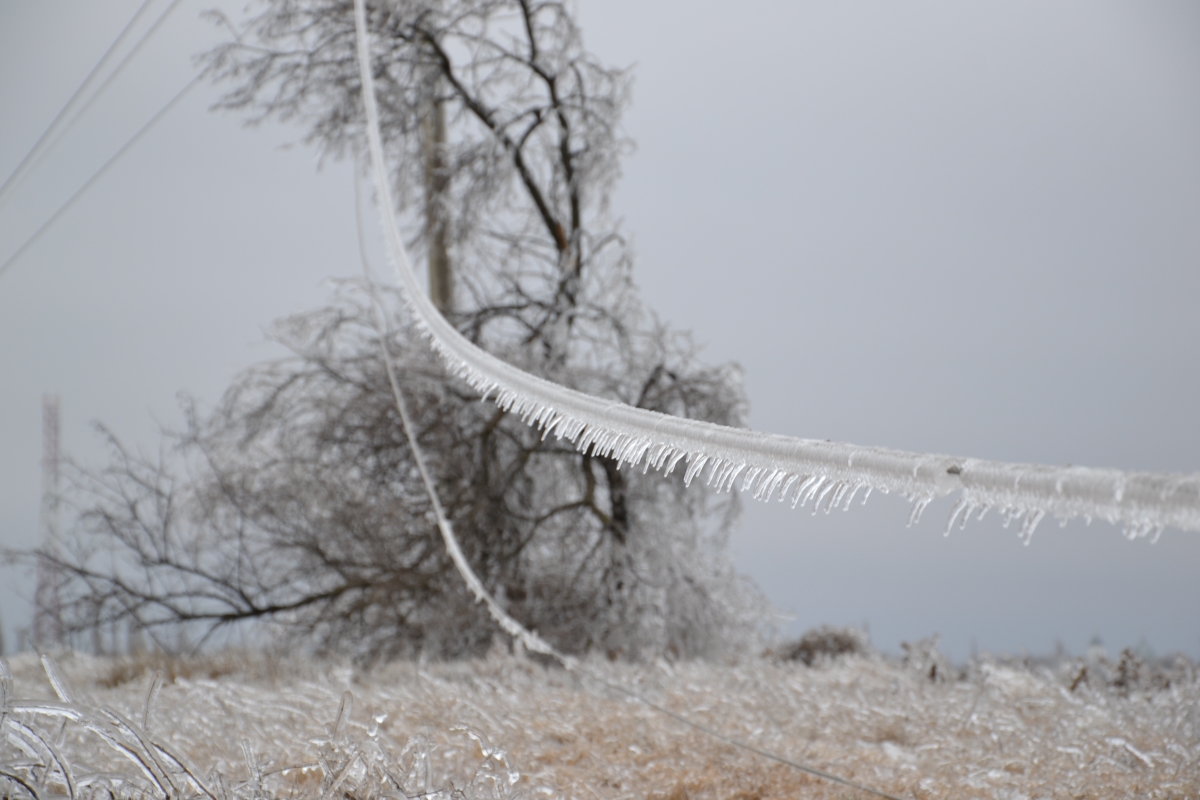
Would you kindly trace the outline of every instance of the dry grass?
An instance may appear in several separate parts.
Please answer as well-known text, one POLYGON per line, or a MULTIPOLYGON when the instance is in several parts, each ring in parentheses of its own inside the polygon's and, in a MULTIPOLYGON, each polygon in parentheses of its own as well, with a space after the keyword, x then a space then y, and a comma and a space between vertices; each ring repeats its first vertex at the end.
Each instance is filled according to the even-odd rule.
MULTIPOLYGON (((765 800, 769 798, 846 798, 860 795, 724 745, 572 673, 497 652, 485 660, 440 664, 396 663, 365 671, 336 663, 231 654, 187 661, 152 655, 117 660, 65 655, 58 662, 80 705, 111 706, 140 724, 153 672, 168 677, 150 713, 150 732, 168 750, 187 755, 217 797, 383 797, 461 791, 469 798, 551 797, 672 800, 765 800), (334 730, 341 698, 347 690, 354 701, 341 726, 334 730)), ((1081 680, 1079 662, 1038 667, 982 661, 960 675, 930 681, 927 671, 874 657, 857 656, 811 666, 763 658, 728 666, 700 663, 640 666, 592 662, 587 668, 732 737, 895 794, 915 798, 1200 798, 1200 685, 1190 661, 1130 680, 1131 668, 1094 662, 1081 680)), ((61 751, 73 762, 80 793, 131 795, 154 789, 144 779, 111 777, 131 767, 89 731, 68 726, 61 751)), ((13 659, 16 697, 53 696, 35 658, 13 659)))

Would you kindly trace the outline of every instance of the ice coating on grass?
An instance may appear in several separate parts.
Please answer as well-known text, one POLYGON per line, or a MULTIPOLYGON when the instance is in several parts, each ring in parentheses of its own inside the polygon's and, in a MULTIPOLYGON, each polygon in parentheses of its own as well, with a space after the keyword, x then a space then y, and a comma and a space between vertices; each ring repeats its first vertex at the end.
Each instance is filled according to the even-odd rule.
MULTIPOLYGON (((437 311, 418 283, 393 214, 394 204, 385 163, 366 32, 360 27, 358 43, 367 136, 386 247, 403 294, 417 324, 450 369, 482 395, 550 435, 573 442, 579 450, 611 457, 620 462, 670 472, 681 460, 687 463, 685 478, 689 483, 708 469, 707 482, 719 490, 730 490, 739 473, 746 471, 742 490, 759 499, 768 500, 779 486, 792 487, 791 503, 802 505, 815 498, 814 508, 834 508, 838 496, 861 487, 896 493, 914 502, 910 525, 931 500, 958 491, 969 506, 998 509, 1021 524, 1021 534, 1028 542, 1042 517, 1099 517, 1122 527, 1134 538, 1169 527, 1200 531, 1200 474, 1180 475, 1004 463, 789 437, 669 416, 578 392, 520 370, 470 343, 437 311)), ((787 501, 789 488, 784 488, 779 499, 787 501)))
MULTIPOLYGON (((68 796, 67 774, 77 797, 207 797, 200 783, 220 799, 426 796, 431 800, 514 800, 521 798, 665 799, 672 796, 711 800, 741 796, 831 798, 858 796, 716 742, 588 679, 497 650, 484 659, 450 663, 398 662, 364 670, 317 658, 220 653, 196 660, 155 655, 103 659, 76 653, 56 658, 75 698, 71 709, 57 699, 33 653, 14 658, 15 685, 0 745, 0 775, 13 774, 48 796, 68 796), (156 749, 154 762, 127 731, 112 741, 137 750, 147 769, 95 733, 108 719, 138 720, 157 670, 164 674, 145 739, 156 749)), ((1190 797, 1200 785, 1200 688, 1195 664, 1184 659, 1158 665, 1065 658, 1055 661, 982 658, 956 670, 932 648, 916 646, 906 663, 872 654, 804 664, 751 655, 736 663, 664 662, 637 665, 588 660, 588 670, 727 734, 905 797, 1190 797), (929 663, 940 665, 933 681, 929 663)), ((31 796, 13 780, 0 777, 0 791, 11 797, 31 796)))

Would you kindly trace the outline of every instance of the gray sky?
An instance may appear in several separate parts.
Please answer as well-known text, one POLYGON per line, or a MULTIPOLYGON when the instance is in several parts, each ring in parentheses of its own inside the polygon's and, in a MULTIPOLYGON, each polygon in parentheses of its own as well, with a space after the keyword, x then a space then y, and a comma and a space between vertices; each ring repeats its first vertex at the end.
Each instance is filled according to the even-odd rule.
MULTIPOLYGON (((1190 2, 805 3, 692 1, 578 0, 586 43, 610 64, 636 64, 634 104, 625 121, 638 146, 614 201, 638 253, 636 276, 649 306, 706 345, 706 358, 743 364, 755 428, 808 437, 1006 460, 1189 472, 1200 468, 1200 7, 1190 2)), ((177 391, 214 402, 237 369, 280 352, 262 339, 271 319, 320 304, 330 294, 325 279, 357 272, 352 176, 345 164, 318 166, 307 148, 278 149, 300 131, 273 125, 247 131, 236 118, 206 112, 216 94, 205 85, 174 110, 0 280, 0 542, 31 547, 37 531, 41 393, 63 394, 65 448, 80 460, 98 462, 104 453, 88 425, 98 419, 146 450, 156 448, 155 423, 178 424, 177 391)), ((1112 652, 1143 639, 1156 651, 1200 653, 1200 536, 1168 531, 1157 544, 1125 541, 1110 525, 1044 522, 1028 548, 993 517, 943 538, 949 503, 936 504, 910 529, 903 500, 874 496, 866 507, 826 517, 748 502, 742 529, 731 543, 738 563, 803 627, 867 622, 878 647, 940 633, 946 653, 1049 651, 1057 638, 1076 653, 1098 634, 1112 652)), ((196 15, 213 0, 187 0, 59 149, 0 210, 0 259, 6 256, 191 76, 188 58, 220 35, 196 15)), ((8 174, 133 12, 137 1, 22 3, 0 1, 0 175, 8 174)), ((15 625, 28 624, 30 580, 6 567, 0 601, 11 647, 15 625)))

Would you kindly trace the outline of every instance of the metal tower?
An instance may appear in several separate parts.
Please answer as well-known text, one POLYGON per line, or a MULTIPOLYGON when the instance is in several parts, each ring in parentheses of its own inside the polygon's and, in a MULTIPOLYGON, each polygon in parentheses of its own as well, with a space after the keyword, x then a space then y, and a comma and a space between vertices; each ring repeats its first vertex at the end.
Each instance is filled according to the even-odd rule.
MULTIPOLYGON (((42 495, 40 515, 39 548, 42 552, 53 552, 57 546, 59 521, 60 423, 60 397, 56 394, 45 394, 43 398, 42 417, 43 421, 42 495)), ((32 633, 33 645, 39 649, 49 648, 61 643, 63 638, 60 598, 61 574, 43 559, 39 559, 37 567, 34 616, 32 633)))

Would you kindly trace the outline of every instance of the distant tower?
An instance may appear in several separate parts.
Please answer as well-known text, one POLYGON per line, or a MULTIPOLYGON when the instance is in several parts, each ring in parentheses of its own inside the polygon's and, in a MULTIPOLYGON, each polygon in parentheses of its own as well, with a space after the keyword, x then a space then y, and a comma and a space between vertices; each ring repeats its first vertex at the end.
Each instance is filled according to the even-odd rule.
MULTIPOLYGON (((43 552, 53 552, 58 543, 60 448, 60 397, 56 394, 45 394, 43 398, 43 433, 42 496, 40 516, 39 547, 43 552)), ((34 615, 32 635, 34 646, 40 649, 48 648, 61 643, 63 636, 60 600, 61 574, 52 566, 40 558, 37 565, 34 615)))

